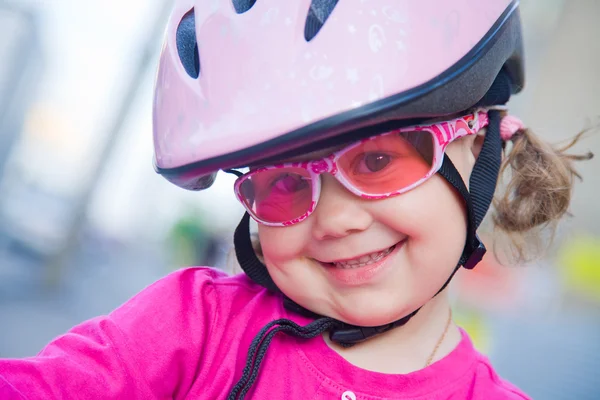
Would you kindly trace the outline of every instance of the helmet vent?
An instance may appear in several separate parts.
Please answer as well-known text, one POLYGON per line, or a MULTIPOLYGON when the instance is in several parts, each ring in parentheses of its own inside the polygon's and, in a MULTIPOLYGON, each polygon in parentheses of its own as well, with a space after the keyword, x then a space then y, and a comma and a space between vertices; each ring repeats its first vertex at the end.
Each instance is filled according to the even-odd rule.
POLYGON ((337 4, 339 0, 312 0, 307 17, 306 21, 304 34, 306 41, 310 41, 317 35, 337 4))
POLYGON ((195 17, 194 10, 193 8, 184 15, 177 29, 176 36, 176 44, 179 57, 183 67, 190 77, 197 79, 200 73, 200 63, 198 45, 196 36, 195 17))
POLYGON ((236 13, 240 14, 244 13, 248 11, 253 7, 256 2, 256 0, 232 0, 236 13))

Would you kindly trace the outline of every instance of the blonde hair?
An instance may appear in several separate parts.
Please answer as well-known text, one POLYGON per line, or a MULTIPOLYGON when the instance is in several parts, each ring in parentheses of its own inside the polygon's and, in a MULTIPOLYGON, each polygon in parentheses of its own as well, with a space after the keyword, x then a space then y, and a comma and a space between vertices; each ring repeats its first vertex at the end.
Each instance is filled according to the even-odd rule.
MULTIPOLYGON (((582 154, 569 154, 568 152, 582 137, 587 131, 580 132, 564 146, 558 147, 545 142, 528 129, 523 129, 517 133, 512 143, 512 148, 507 152, 500 170, 500 185, 505 177, 509 178, 505 186, 497 191, 493 206, 492 222, 497 232, 509 239, 509 251, 505 253, 510 263, 531 261, 544 253, 552 243, 559 220, 568 213, 573 191, 575 179, 583 180, 575 168, 575 162, 591 159, 594 155, 590 152, 582 154)), ((498 253, 498 248, 494 247, 497 258, 501 258, 498 253)))

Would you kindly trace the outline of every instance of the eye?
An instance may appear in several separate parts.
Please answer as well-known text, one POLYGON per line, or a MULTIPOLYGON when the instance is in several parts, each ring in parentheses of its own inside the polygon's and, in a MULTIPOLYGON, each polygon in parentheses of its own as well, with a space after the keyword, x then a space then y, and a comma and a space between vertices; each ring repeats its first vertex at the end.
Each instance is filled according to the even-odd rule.
POLYGON ((281 175, 274 179, 271 185, 274 190, 279 192, 283 194, 292 194, 304 189, 306 189, 309 185, 306 178, 300 175, 296 174, 287 173, 281 175))
POLYGON ((372 173, 379 172, 384 169, 392 162, 392 158, 390 155, 383 153, 364 153, 362 157, 358 162, 355 168, 355 172, 360 173, 372 173))

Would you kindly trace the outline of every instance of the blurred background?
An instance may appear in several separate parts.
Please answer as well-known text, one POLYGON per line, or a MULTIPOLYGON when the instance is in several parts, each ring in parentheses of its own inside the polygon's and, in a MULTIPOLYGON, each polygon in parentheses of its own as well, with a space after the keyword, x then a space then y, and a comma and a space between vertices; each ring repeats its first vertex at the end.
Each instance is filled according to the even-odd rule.
MULTIPOLYGON (((109 312, 151 282, 185 265, 209 265, 229 269, 233 230, 243 212, 233 197, 232 178, 222 174, 210 191, 194 193, 178 189, 154 173, 152 166, 151 113, 153 81, 170 0, 0 0, 0 358, 34 356, 47 342, 83 320, 109 312)), ((537 399, 600 399, 600 210, 594 196, 600 194, 600 160, 596 159, 579 166, 585 181, 577 185, 572 208, 573 216, 562 223, 551 252, 540 261, 525 266, 500 266, 490 256, 480 268, 457 277, 453 290, 459 322, 472 334, 478 347, 491 358, 500 373, 537 399)), ((527 89, 510 103, 512 111, 549 141, 560 142, 598 121, 600 114, 600 23, 600 2, 593 0, 523 0, 521 6, 526 41, 527 89)), ((593 134, 576 147, 574 151, 599 150, 600 136, 593 134)))

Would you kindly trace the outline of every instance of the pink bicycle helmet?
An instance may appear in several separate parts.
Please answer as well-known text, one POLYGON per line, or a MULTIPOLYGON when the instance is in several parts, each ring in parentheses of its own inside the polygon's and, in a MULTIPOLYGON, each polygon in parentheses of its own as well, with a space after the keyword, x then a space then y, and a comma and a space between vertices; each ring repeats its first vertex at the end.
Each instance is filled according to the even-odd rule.
POLYGON ((201 190, 211 186, 218 170, 244 166, 278 156, 285 152, 294 152, 383 121, 446 116, 467 110, 483 98, 502 69, 508 73, 512 93, 520 91, 524 81, 521 51, 521 30, 516 1, 502 0, 345 1, 329 0, 176 0, 168 26, 157 77, 154 105, 155 170, 170 181, 186 189, 201 190))
MULTIPOLYGON (((172 183, 190 190, 202 190, 211 186, 219 170, 236 173, 235 168, 270 162, 317 149, 340 144, 430 119, 465 114, 479 108, 503 105, 524 86, 521 27, 517 0, 431 0, 411 1, 367 0, 175 0, 158 71, 154 104, 155 169, 172 183)), ((450 159, 446 156, 439 172, 464 199, 469 220, 465 248, 455 270, 438 293, 444 289, 460 266, 472 269, 481 259, 486 250, 475 232, 491 204, 501 162, 500 112, 490 109, 487 133, 467 188, 450 159)), ((285 298, 287 308, 316 317, 315 323, 302 328, 287 320, 276 321, 258 333, 264 338, 277 330, 310 339, 328 329, 332 340, 344 345, 350 345, 406 323, 419 309, 397 321, 381 327, 359 327, 316 315, 285 298)), ((273 291, 279 290, 254 252, 249 235, 249 216, 247 212, 236 230, 234 239, 237 258, 247 275, 256 282, 273 291)), ((231 398, 246 394, 259 365, 249 368, 232 391, 231 398)), ((261 349, 254 345, 249 351, 255 354, 261 349)))

